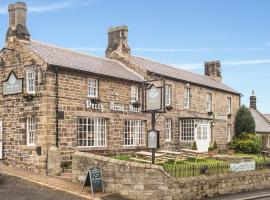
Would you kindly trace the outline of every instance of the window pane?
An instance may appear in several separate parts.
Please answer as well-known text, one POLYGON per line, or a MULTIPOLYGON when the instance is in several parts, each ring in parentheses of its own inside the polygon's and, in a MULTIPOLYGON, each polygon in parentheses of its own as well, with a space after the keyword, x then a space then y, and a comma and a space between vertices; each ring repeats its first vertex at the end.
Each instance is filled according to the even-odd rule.
POLYGON ((193 141, 194 139, 194 130, 195 132, 194 120, 192 119, 183 119, 185 120, 181 120, 180 123, 181 128, 180 129, 181 135, 180 140, 183 141, 193 141))
POLYGON ((78 137, 78 146, 100 147, 106 146, 106 138, 107 132, 106 123, 106 119, 104 118, 78 118, 78 127, 77 131, 78 137))
POLYGON ((141 146, 145 144, 145 122, 140 120, 127 120, 125 121, 124 134, 124 145, 127 146, 141 146))

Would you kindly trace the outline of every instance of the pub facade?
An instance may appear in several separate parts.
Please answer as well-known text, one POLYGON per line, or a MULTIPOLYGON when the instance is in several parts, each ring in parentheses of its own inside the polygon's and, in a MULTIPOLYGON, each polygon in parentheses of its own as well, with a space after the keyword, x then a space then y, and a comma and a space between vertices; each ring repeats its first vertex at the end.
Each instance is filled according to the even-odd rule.
POLYGON ((222 83, 219 62, 211 62, 205 63, 206 75, 201 75, 174 68, 143 58, 132 56, 127 41, 127 27, 119 27, 108 29, 109 42, 105 58, 96 57, 32 40, 26 25, 26 4, 18 2, 9 6, 9 26, 5 46, 0 53, 0 114, 0 125, 2 137, 2 158, 8 164, 32 170, 46 170, 48 150, 52 147, 56 147, 61 151, 61 163, 70 162, 74 151, 82 151, 103 154, 123 153, 147 148, 147 132, 150 128, 150 116, 141 112, 143 89, 146 80, 155 80, 157 85, 165 83, 164 87, 166 111, 158 116, 156 129, 160 131, 160 139, 161 149, 176 150, 183 148, 190 148, 195 140, 199 150, 205 151, 212 142, 217 141, 221 148, 225 148, 228 141, 232 138, 235 116, 240 104, 240 94, 222 83))

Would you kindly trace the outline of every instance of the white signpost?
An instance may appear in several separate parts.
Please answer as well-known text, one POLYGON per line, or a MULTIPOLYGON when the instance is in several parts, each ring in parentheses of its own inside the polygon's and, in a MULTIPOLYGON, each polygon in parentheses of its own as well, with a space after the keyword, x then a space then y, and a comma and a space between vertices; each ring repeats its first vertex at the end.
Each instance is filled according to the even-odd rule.
POLYGON ((256 165, 255 161, 248 161, 248 162, 232 163, 230 163, 230 171, 233 172, 251 171, 254 171, 256 169, 256 165))

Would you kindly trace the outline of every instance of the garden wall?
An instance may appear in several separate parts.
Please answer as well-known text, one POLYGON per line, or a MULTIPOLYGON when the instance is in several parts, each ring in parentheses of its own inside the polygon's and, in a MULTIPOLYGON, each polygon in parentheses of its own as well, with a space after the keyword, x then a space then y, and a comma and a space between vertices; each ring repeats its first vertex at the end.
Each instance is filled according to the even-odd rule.
POLYGON ((210 197, 219 194, 235 193, 242 191, 270 188, 270 170, 255 172, 245 172, 214 176, 205 176, 176 179, 172 177, 164 171, 162 167, 157 165, 145 164, 118 160, 82 152, 75 152, 73 156, 72 169, 74 180, 82 182, 88 169, 94 166, 99 166, 102 170, 104 183, 106 191, 115 192, 130 199, 151 200, 183 200, 200 199, 204 197, 210 197))

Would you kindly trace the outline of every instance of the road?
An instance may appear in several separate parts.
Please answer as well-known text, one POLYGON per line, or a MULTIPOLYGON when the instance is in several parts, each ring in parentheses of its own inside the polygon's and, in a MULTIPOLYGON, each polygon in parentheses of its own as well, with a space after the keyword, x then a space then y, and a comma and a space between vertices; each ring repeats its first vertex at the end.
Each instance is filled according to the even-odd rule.
POLYGON ((264 190, 255 191, 247 192, 243 192, 235 194, 219 196, 220 197, 210 198, 206 199, 209 200, 256 200, 270 200, 270 189, 266 189, 264 190))
POLYGON ((85 200, 82 198, 80 198, 67 193, 47 188, 21 179, 16 177, 8 176, 4 174, 0 177, 0 200, 85 200))

